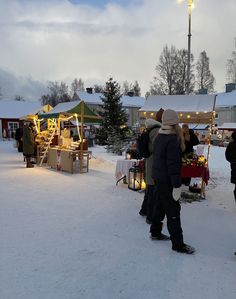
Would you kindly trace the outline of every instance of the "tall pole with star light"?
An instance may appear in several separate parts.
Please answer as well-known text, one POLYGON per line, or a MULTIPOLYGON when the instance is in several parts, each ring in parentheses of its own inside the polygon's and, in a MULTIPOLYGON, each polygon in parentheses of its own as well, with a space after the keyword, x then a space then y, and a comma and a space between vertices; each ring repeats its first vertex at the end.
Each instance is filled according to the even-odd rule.
POLYGON ((191 18, 192 10, 194 6, 193 0, 188 0, 188 17, 189 15, 188 22, 189 22, 188 27, 188 55, 187 72, 187 94, 189 94, 190 86, 190 68, 191 50, 191 35, 192 37, 191 30, 191 18))
MULTIPOLYGON (((191 19, 192 11, 194 7, 194 0, 188 0, 188 52, 187 69, 187 82, 186 90, 187 94, 189 94, 190 88, 190 71, 191 53, 191 36, 192 38, 191 29, 191 19)), ((185 0, 177 0, 179 4, 185 0)))

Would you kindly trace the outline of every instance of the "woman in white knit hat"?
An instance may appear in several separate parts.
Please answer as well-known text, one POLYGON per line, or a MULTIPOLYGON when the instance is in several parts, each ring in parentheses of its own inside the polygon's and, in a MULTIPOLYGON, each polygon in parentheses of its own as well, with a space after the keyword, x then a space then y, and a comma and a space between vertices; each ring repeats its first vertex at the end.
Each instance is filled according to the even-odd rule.
POLYGON ((174 110, 168 109, 164 111, 162 118, 162 126, 154 143, 152 176, 155 182, 156 194, 156 202, 155 213, 152 220, 152 224, 150 228, 151 238, 157 240, 166 240, 169 238, 162 234, 162 222, 167 215, 167 225, 172 243, 172 249, 178 252, 190 254, 194 253, 194 248, 184 243, 181 225, 180 214, 180 205, 179 201, 181 193, 181 166, 182 152, 185 149, 180 127, 179 126, 179 120, 178 115, 174 110))

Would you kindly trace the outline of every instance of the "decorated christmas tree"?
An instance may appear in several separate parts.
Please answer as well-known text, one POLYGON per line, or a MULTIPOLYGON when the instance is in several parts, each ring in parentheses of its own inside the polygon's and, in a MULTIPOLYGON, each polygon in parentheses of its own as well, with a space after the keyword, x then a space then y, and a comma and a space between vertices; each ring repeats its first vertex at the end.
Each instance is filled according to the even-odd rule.
POLYGON ((102 110, 100 114, 102 117, 102 122, 100 131, 99 136, 99 140, 101 144, 106 144, 108 151, 119 153, 122 149, 127 129, 126 126, 127 119, 127 115, 124 110, 122 106, 121 100, 120 85, 111 78, 106 82, 106 84, 101 98, 103 103, 102 110))

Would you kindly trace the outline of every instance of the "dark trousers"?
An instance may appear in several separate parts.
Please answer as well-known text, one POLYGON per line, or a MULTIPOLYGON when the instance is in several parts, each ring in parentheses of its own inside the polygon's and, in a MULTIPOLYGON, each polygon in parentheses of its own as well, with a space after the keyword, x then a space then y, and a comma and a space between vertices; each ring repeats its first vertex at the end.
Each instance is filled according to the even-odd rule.
POLYGON ((165 216, 167 217, 167 226, 173 246, 182 246, 184 242, 183 241, 183 237, 181 225, 180 214, 181 207, 179 202, 174 200, 172 195, 173 187, 168 184, 157 183, 155 187, 155 191, 154 193, 156 197, 156 202, 152 220, 152 224, 150 228, 150 232, 154 235, 160 234, 162 230, 162 222, 165 216))
POLYGON ((152 221, 152 217, 155 203, 154 188, 156 186, 152 185, 147 185, 146 188, 143 202, 141 208, 141 212, 146 215, 148 220, 152 221))

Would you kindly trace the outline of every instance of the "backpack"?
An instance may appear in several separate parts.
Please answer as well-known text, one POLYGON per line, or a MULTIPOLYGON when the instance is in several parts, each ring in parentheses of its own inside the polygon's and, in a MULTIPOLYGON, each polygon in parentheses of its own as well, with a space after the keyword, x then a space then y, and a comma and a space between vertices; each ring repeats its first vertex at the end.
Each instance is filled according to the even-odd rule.
POLYGON ((155 128, 159 128, 159 125, 154 125, 156 126, 153 126, 149 129, 144 130, 140 136, 138 137, 137 142, 137 149, 139 154, 144 158, 148 158, 152 154, 149 150, 149 133, 155 128))

